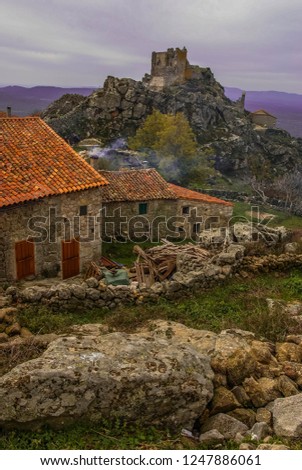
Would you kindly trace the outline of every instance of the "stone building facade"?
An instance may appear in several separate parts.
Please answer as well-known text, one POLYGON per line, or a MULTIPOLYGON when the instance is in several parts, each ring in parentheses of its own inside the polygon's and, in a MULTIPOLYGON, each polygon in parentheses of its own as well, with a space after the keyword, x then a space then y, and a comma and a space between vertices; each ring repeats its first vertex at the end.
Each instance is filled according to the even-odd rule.
POLYGON ((277 118, 266 111, 262 109, 251 113, 251 118, 253 123, 260 126, 264 127, 273 128, 276 126, 277 118))
POLYGON ((101 171, 102 176, 108 181, 109 185, 101 189, 103 202, 103 214, 102 231, 104 239, 129 239, 134 242, 147 241, 157 242, 164 236, 175 242, 190 238, 196 240, 201 232, 206 229, 225 226, 232 215, 233 204, 229 202, 180 187, 166 182, 155 169, 145 169, 143 170, 131 170, 111 172, 107 171, 101 171))
POLYGON ((0 118, 0 181, 0 280, 16 280, 36 275, 70 277, 79 273, 90 260, 98 258, 101 254, 100 220, 101 198, 100 187, 108 183, 96 171, 79 156, 39 118, 0 118))
MULTIPOLYGON (((16 244, 21 242, 28 241, 32 244, 34 268, 28 275, 48 277, 65 277, 63 271, 63 248, 62 243, 76 239, 80 240, 78 251, 78 272, 82 272, 91 260, 97 260, 101 254, 101 214, 100 210, 101 204, 100 190, 97 188, 44 198, 40 200, 23 203, 0 209, 0 280, 16 280, 21 277, 17 273, 16 250, 16 244), (87 215, 80 216, 82 209, 87 207, 87 215)), ((70 273, 76 274, 76 269, 70 273)), ((71 264, 77 261, 73 260, 71 264)))

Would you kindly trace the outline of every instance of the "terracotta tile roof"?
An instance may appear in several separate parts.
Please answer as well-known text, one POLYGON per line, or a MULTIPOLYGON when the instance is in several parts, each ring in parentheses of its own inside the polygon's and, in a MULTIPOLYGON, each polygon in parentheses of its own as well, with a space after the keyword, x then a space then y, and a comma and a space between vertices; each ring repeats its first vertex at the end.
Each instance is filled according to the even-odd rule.
POLYGON ((155 169, 144 169, 142 170, 108 171, 100 171, 101 175, 109 182, 108 186, 102 188, 103 202, 125 201, 137 201, 163 199, 177 199, 176 195, 169 189, 169 185, 155 169))
POLYGON ((104 202, 142 201, 146 200, 167 199, 171 200, 184 199, 195 201, 200 201, 208 203, 222 204, 228 206, 234 206, 231 202, 226 201, 178 186, 169 183, 154 169, 146 169, 142 170, 108 171, 100 171, 101 175, 110 183, 102 189, 102 197, 104 202))
POLYGON ((262 109, 260 109, 258 110, 251 113, 253 115, 262 115, 269 116, 273 117, 277 119, 276 116, 274 116, 266 111, 262 109))
POLYGON ((11 118, 0 118, 0 207, 53 195, 72 192, 106 185, 107 181, 87 163, 39 117, 11 118))
POLYGON ((208 203, 218 204, 222 204, 226 206, 233 206, 233 203, 219 199, 220 198, 213 197, 206 194, 200 193, 196 191, 190 190, 173 184, 169 183, 169 187, 171 191, 173 191, 176 195, 178 199, 183 199, 187 200, 198 201, 208 203))
POLYGON ((7 117, 7 113, 3 111, 0 110, 0 118, 2 118, 7 117))

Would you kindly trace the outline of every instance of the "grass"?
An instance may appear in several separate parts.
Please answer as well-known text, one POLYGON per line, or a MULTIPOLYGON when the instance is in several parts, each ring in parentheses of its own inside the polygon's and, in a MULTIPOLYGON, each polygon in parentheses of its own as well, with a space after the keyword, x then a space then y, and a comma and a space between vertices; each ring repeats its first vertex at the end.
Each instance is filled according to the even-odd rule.
POLYGON ((146 303, 138 305, 124 305, 112 311, 106 308, 65 312, 50 312, 45 306, 41 307, 28 306, 19 313, 19 320, 22 326, 25 326, 35 333, 45 333, 65 331, 73 324, 100 323, 107 325, 110 331, 120 330, 118 331, 132 332, 145 325, 147 321, 161 319, 179 322, 191 328, 210 330, 218 332, 222 329, 234 327, 252 331, 258 336, 273 341, 284 339, 290 325, 286 316, 280 311, 273 316, 269 314, 266 299, 271 298, 288 301, 295 300, 302 300, 302 272, 297 270, 291 273, 283 274, 269 273, 245 280, 232 279, 209 290, 192 294, 178 300, 170 301, 162 299, 155 303, 146 303))
POLYGON ((253 205, 242 202, 236 202, 234 204, 233 219, 242 217, 246 219, 258 222, 258 220, 251 217, 251 207, 259 207, 260 213, 268 213, 274 215, 274 217, 268 224, 268 226, 275 227, 280 226, 284 226, 289 229, 302 229, 302 217, 294 215, 284 211, 278 210, 273 209, 268 206, 262 205, 263 206, 253 205))
MULTIPOLYGON (((103 256, 107 257, 117 262, 126 266, 131 266, 136 259, 137 255, 133 253, 133 247, 138 243, 128 242, 124 243, 120 242, 111 242, 109 243, 103 242, 102 247, 102 252, 103 256)), ((146 242, 144 243, 140 243, 139 245, 143 250, 155 245, 151 242, 146 242)))
MULTIPOLYGON (((206 449, 198 441, 181 436, 179 433, 172 433, 168 430, 159 429, 151 426, 137 425, 117 421, 112 423, 104 421, 93 425, 76 424, 62 430, 56 430, 45 427, 39 430, 27 431, 13 430, 15 431, 0 431, 0 450, 57 450, 61 449, 68 450, 90 450, 94 449, 101 450, 122 450, 126 449, 137 450, 177 450, 206 449)), ((225 449, 238 449, 238 444, 231 441, 226 444, 225 449)))
MULTIPOLYGON (((105 421, 94 424, 86 425, 81 423, 70 426, 61 430, 57 430, 46 427, 36 430, 25 431, 21 430, 8 431, 0 430, 0 450, 91 450, 95 449, 100 450, 199 450, 213 450, 213 447, 206 447, 195 440, 181 436, 179 433, 173 433, 168 430, 160 429, 150 426, 136 425, 118 421, 114 422, 108 422, 105 421)), ((301 450, 301 441, 290 441, 285 439, 275 438, 271 443, 288 445, 287 446, 294 450, 301 450)), ((239 445, 233 441, 227 441, 224 445, 224 450, 235 450, 239 448, 239 445)), ((247 438, 245 442, 251 442, 247 438)))

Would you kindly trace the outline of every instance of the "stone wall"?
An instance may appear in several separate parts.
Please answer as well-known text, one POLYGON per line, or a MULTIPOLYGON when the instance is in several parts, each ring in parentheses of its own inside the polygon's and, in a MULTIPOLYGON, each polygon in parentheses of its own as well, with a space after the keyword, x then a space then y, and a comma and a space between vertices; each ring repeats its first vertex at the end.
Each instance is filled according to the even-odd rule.
POLYGON ((175 201, 171 200, 151 200, 145 201, 131 201, 121 202, 103 203, 104 212, 103 213, 103 229, 102 233, 104 237, 109 236, 113 236, 118 237, 120 234, 124 237, 130 238, 134 241, 142 235, 147 234, 148 238, 156 241, 167 235, 167 231, 164 223, 160 223, 160 221, 175 215, 176 207, 175 201), (139 215, 139 207, 140 203, 147 203, 147 213, 139 215), (123 223, 120 225, 119 221, 123 219, 123 223), (121 231, 118 230, 121 225, 121 231))
POLYGON ((17 205, 2 209, 0 213, 0 279, 16 280, 15 242, 26 240, 30 237, 35 243, 35 269, 36 275, 53 276, 61 273, 61 241, 70 239, 79 234, 83 239, 80 245, 80 265, 81 271, 88 262, 101 254, 100 225, 94 217, 98 216, 101 206, 101 199, 100 190, 98 188, 76 192, 50 197, 46 197, 40 200, 17 205), (87 216, 80 216, 80 206, 87 206, 87 216), (51 222, 57 222, 55 230, 50 228, 51 222), (66 218, 70 222, 62 223, 60 218, 66 218))
POLYGON ((183 228, 188 238, 194 238, 194 232, 199 233, 202 231, 220 227, 226 227, 230 218, 232 217, 233 211, 233 207, 220 204, 192 201, 185 199, 179 199, 177 202, 176 214, 179 216, 184 217, 184 224, 183 228), (189 208, 189 214, 184 215, 185 208, 189 208), (200 224, 199 226, 194 229, 194 224, 200 224), (194 219, 195 215, 196 213, 196 222, 194 219))
POLYGON ((133 281, 129 286, 125 285, 117 286, 108 286, 101 280, 90 278, 85 281, 76 280, 72 283, 61 283, 55 284, 51 287, 39 286, 28 287, 22 290, 14 286, 9 287, 6 291, 6 297, 9 302, 43 304, 56 311, 68 311, 77 308, 85 309, 90 308, 101 308, 105 307, 112 309, 120 305, 139 304, 146 302, 156 302, 161 297, 172 300, 177 298, 184 297, 190 293, 208 289, 234 276, 245 278, 261 272, 278 271, 287 271, 293 268, 302 266, 302 255, 286 253, 279 256, 273 255, 268 255, 264 257, 244 257, 244 246, 233 244, 227 250, 216 255, 207 262, 202 261, 198 263, 185 256, 180 256, 177 260, 178 271, 174 274, 171 280, 167 280, 161 283, 155 283, 150 288, 133 281))
POLYGON ((147 234, 148 238, 153 241, 160 241, 161 238, 168 236, 178 238, 195 238, 194 229, 194 224, 201 224, 197 227, 197 233, 212 226, 218 227, 225 226, 232 215, 233 207, 220 204, 216 204, 179 199, 177 200, 156 200, 144 201, 104 203, 103 206, 105 211, 103 215, 103 236, 117 236, 121 235, 133 239, 142 234, 147 234), (147 203, 147 214, 139 215, 139 203, 147 203), (120 214, 124 219, 121 232, 117 229, 119 228, 120 214), (183 212, 187 209, 187 213, 183 212))

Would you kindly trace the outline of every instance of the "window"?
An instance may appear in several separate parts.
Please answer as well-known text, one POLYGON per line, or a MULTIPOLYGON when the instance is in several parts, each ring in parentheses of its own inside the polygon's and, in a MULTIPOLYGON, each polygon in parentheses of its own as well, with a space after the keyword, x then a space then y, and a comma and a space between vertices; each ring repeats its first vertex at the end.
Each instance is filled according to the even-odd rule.
POLYGON ((190 213, 190 207, 188 206, 183 206, 182 209, 182 214, 185 215, 189 215, 190 213))
POLYGON ((79 215, 82 216, 86 216, 87 214, 87 205, 83 205, 85 206, 80 206, 80 208, 79 215))
POLYGON ((139 215, 142 215, 147 214, 148 204, 146 203, 139 203, 139 215))
POLYGON ((194 223, 193 226, 193 233, 196 234, 200 233, 201 229, 201 224, 199 223, 194 223))

